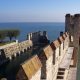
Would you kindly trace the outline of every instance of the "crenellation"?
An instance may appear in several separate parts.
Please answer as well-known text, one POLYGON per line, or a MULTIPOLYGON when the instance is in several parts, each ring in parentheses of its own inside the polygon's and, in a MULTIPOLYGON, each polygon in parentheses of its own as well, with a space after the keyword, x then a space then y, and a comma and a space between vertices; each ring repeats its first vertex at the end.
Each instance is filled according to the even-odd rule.
POLYGON ((73 16, 79 18, 80 16, 80 14, 76 14, 73 16))
POLYGON ((64 40, 61 35, 58 39, 58 40, 60 43, 61 44, 64 40))
POLYGON ((16 54, 22 52, 20 51, 24 52, 25 48, 26 50, 27 48, 32 46, 32 44, 33 46, 32 41, 28 40, 25 41, 18 43, 13 44, 15 43, 11 44, 13 43, 9 44, 9 46, 6 46, 2 48, 4 52, 4 53, 1 54, 5 54, 6 58, 10 58, 11 60, 11 56, 17 57, 16 56, 16 54))
POLYGON ((37 32, 30 33, 27 35, 27 39, 32 41, 33 45, 33 46, 45 43, 46 44, 50 43, 49 42, 46 31, 41 31, 43 32, 39 31, 37 32))
POLYGON ((17 74, 16 80, 37 80, 35 79, 40 80, 41 71, 41 67, 42 65, 40 61, 41 60, 39 60, 37 55, 34 56, 28 60, 24 62, 24 63, 20 65, 20 68, 17 74))
POLYGON ((66 17, 70 17, 72 16, 68 13, 67 15, 66 13, 66 17))
MULTIPOLYGON (((68 33, 67 32, 63 33, 62 35, 62 32, 59 38, 58 36, 58 39, 54 41, 53 41, 49 44, 42 48, 40 50, 37 54, 36 52, 36 55, 31 56, 28 60, 24 61, 21 65, 20 63, 20 67, 19 70, 16 76, 16 80, 60 80, 58 79, 63 78, 63 80, 67 80, 68 72, 69 72, 69 68, 71 68, 71 66, 75 66, 76 64, 76 60, 75 56, 76 52, 77 49, 73 47, 71 47, 69 46, 70 42, 70 35, 68 31, 68 33), (60 75, 62 69, 64 73, 63 75, 60 75), (69 59, 69 63, 68 61, 69 59)), ((22 41, 24 42, 17 43, 13 45, 3 48, 4 54, 11 59, 11 57, 16 57, 14 56, 20 55, 20 51, 22 53, 29 49, 29 48, 33 46, 32 40, 36 41, 32 38, 35 38, 37 34, 38 37, 40 34, 42 33, 38 32, 40 33, 35 32, 37 33, 31 33, 27 36, 30 36, 30 40, 22 41)), ((46 36, 46 32, 44 32, 45 37, 46 36)), ((38 38, 37 36, 37 40, 38 38)))

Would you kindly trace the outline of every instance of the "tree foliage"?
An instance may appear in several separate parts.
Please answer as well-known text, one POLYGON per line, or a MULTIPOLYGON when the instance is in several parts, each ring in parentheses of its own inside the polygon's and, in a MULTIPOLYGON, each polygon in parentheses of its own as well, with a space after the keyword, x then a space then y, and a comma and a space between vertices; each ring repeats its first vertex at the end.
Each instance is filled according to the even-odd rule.
POLYGON ((4 31, 0 31, 0 42, 2 42, 5 38, 6 36, 4 31))
POLYGON ((0 40, 4 40, 7 36, 8 37, 10 41, 14 38, 16 39, 20 34, 20 31, 15 29, 14 30, 8 29, 10 30, 0 30, 0 40))

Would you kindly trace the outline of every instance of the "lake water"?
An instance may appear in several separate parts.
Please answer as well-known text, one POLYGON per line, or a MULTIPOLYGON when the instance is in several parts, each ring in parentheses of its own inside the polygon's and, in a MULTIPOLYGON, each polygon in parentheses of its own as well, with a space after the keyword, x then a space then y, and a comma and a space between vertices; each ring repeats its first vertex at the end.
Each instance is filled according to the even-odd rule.
POLYGON ((57 23, 51 22, 27 22, 23 23, 0 23, 0 29, 19 29, 21 33, 19 37, 18 36, 19 41, 22 41, 26 39, 27 33, 38 31, 45 31, 43 30, 47 31, 48 37, 51 41, 56 39, 59 35, 60 31, 64 31, 65 29, 64 25, 65 27, 64 23, 59 23, 55 22, 57 23))

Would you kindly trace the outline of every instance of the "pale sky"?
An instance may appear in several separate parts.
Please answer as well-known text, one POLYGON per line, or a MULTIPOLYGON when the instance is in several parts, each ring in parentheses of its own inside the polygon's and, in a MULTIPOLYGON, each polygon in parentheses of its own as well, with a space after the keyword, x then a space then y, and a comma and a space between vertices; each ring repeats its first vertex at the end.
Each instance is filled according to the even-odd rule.
POLYGON ((80 13, 80 0, 0 0, 0 22, 64 22, 65 20, 65 14, 68 13, 74 14, 76 13, 80 13))

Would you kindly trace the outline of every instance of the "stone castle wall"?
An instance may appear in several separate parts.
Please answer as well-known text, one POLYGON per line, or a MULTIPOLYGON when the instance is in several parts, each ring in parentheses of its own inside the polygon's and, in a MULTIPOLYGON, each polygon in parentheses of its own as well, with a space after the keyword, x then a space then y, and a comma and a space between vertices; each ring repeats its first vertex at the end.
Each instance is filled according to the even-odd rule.
MULTIPOLYGON (((46 47, 42 48, 40 52, 36 56, 32 56, 31 58, 20 65, 20 68, 17 74, 16 79, 17 80, 25 80, 23 79, 28 80, 57 80, 58 76, 59 78, 58 74, 61 62, 63 61, 63 59, 67 52, 69 45, 70 40, 69 39, 69 34, 66 32, 56 40, 47 45, 46 47)), ((12 56, 10 55, 15 55, 16 57, 16 53, 20 53, 18 52, 23 51, 24 53, 24 49, 28 49, 27 48, 32 46, 32 41, 30 40, 26 40, 28 41, 24 41, 20 43, 16 43, 12 45, 8 46, 4 48, 3 49, 6 56, 7 57, 12 56)), ((66 75, 68 74, 68 70, 65 70, 66 75)), ((63 79, 66 80, 66 78, 63 79)))
POLYGON ((1 49, 3 50, 6 57, 6 58, 10 58, 10 60, 12 55, 13 57, 13 54, 16 58, 16 54, 19 53, 20 53, 20 51, 24 52, 24 49, 28 50, 26 49, 30 47, 33 45, 31 40, 27 40, 19 43, 12 43, 7 45, 9 46, 5 46, 5 47, 1 49), (12 45, 11 46, 11 44, 12 44, 12 45))
MULTIPOLYGON (((37 71, 35 72, 35 76, 33 72, 32 74, 33 74, 31 78, 27 80, 38 80, 36 79, 41 80, 57 80, 58 71, 60 66, 59 66, 62 61, 63 61, 63 57, 65 56, 67 49, 68 51, 69 43, 69 35, 66 33, 65 33, 56 40, 52 42, 48 45, 42 49, 38 55, 40 61, 42 65, 42 67, 39 67, 37 71)), ((27 62, 23 64, 29 64, 27 62)), ((66 70, 66 74, 67 76, 67 71, 69 70, 66 70)), ((27 74, 25 76, 29 76, 27 74)), ((26 71, 26 69, 23 70, 26 71)), ((20 75, 17 76, 20 77, 20 75)), ((67 78, 63 79, 66 80, 66 79, 67 78)), ((24 75, 24 73, 22 74, 24 75)), ((31 64, 32 66, 32 63, 31 64)), ((27 66, 26 67, 27 69, 27 66)))
POLYGON ((66 27, 65 25, 65 30, 68 31, 71 36, 73 36, 73 41, 74 47, 78 48, 79 46, 80 32, 80 14, 77 14, 73 15, 67 14, 65 19, 65 23, 66 27))
POLYGON ((42 42, 42 43, 46 43, 46 41, 48 41, 48 39, 46 31, 41 31, 43 32, 39 31, 37 32, 29 33, 27 36, 27 40, 31 40, 33 44, 33 45, 37 45, 41 43, 42 42), (45 39, 47 40, 43 40, 44 39, 45 39), (45 41, 43 42, 41 41, 45 41))
POLYGON ((65 19, 65 23, 66 27, 65 25, 65 30, 68 31, 70 36, 69 35, 71 43, 69 43, 75 47, 75 52, 74 56, 75 60, 75 67, 77 62, 77 57, 80 43, 80 14, 70 15, 71 14, 66 14, 65 19), (72 41, 73 39, 73 43, 72 41))
POLYGON ((34 56, 20 65, 20 68, 17 75, 16 80, 41 80, 41 66, 42 66, 40 61, 37 55, 34 55, 34 56))

